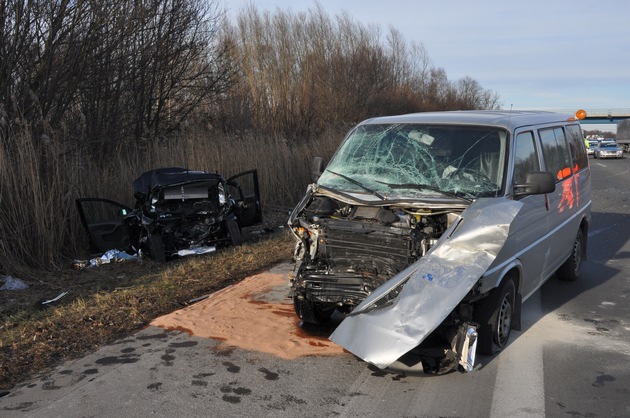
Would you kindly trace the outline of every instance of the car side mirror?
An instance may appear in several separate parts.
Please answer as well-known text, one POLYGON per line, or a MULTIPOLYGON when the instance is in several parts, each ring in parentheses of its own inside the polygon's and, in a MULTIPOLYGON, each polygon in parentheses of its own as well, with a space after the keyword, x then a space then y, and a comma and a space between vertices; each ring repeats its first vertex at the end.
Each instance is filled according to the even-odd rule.
POLYGON ((514 184, 514 196, 517 197, 529 195, 544 194, 555 191, 555 180, 553 175, 549 172, 528 172, 525 177, 525 183, 518 184, 514 184))
POLYGON ((134 198, 138 201, 144 201, 146 199, 147 195, 146 193, 139 192, 135 192, 137 193, 134 193, 134 198))
POLYGON ((311 167, 311 178, 314 184, 315 183, 316 183, 323 172, 324 170, 324 159, 321 157, 314 157, 311 167))

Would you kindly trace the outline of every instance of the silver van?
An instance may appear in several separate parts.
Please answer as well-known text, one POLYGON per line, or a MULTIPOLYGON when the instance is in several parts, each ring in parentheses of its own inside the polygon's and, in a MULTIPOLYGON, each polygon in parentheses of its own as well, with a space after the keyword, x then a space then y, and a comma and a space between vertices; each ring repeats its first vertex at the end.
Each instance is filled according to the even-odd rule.
POLYGON ((506 346, 511 329, 520 329, 521 304, 555 273, 560 280, 577 280, 586 252, 591 203, 589 162, 578 118, 570 115, 536 111, 458 111, 422 113, 369 119, 352 128, 324 170, 323 159, 314 159, 313 182, 290 216, 289 225, 296 238, 295 269, 291 276, 291 294, 297 315, 305 322, 316 323, 326 321, 337 311, 345 316, 330 338, 354 354, 382 368, 387 366, 431 336, 441 335, 448 341, 463 366, 471 348, 488 355, 506 346))

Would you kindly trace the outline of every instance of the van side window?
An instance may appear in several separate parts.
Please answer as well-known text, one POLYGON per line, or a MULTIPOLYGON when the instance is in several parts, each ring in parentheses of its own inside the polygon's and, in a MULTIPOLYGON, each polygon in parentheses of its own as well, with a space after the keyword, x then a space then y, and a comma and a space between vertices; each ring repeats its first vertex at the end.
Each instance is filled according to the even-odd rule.
POLYGON ((569 144, 571 152, 572 158, 573 168, 574 172, 576 172, 587 167, 588 165, 588 158, 585 145, 580 127, 576 125, 567 125, 566 129, 569 140, 569 144))
POLYGON ((517 184, 521 184, 525 183, 525 179, 526 173, 540 171, 540 166, 536 151, 533 134, 532 132, 525 132, 517 135, 516 140, 514 163, 514 169, 513 182, 517 184))
POLYGON ((560 181, 572 175, 572 169, 567 141, 565 137, 563 128, 558 127, 556 128, 542 129, 538 131, 542 145, 542 152, 545 162, 547 170, 556 176, 556 181, 560 181))

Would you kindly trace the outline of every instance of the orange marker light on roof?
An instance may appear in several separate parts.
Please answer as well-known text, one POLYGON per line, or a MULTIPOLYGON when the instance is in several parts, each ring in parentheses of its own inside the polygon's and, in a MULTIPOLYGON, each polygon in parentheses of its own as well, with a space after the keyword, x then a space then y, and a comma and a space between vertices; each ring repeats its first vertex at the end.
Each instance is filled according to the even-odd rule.
POLYGON ((575 115, 579 120, 584 119, 587 115, 586 111, 582 109, 576 111, 575 115))

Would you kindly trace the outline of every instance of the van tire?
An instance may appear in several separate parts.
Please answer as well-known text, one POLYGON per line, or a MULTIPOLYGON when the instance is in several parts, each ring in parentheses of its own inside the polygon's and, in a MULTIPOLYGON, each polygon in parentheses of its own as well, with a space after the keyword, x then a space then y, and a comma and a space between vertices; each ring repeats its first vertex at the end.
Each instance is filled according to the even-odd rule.
POLYGON ((571 255, 569 257, 560 267, 556 273, 557 277, 561 280, 566 281, 574 281, 578 279, 580 274, 583 251, 583 233, 581 229, 577 235, 572 247, 571 255))
POLYGON ((509 340, 516 303, 516 287, 514 279, 510 277, 506 277, 498 288, 493 289, 488 297, 478 302, 475 314, 475 320, 479 324, 478 333, 478 340, 477 351, 483 355, 491 355, 505 348, 509 340))

